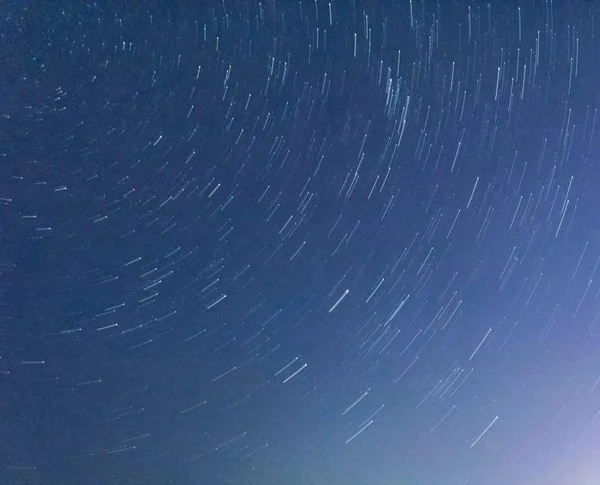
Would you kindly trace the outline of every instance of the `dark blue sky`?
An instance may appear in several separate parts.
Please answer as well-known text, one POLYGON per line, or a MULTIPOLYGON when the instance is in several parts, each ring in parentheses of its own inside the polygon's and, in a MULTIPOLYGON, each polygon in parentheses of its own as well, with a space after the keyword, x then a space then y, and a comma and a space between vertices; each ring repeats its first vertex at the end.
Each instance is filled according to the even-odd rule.
POLYGON ((7 2, 0 7, 0 378, 2 405, 0 482, 10 484, 419 484, 555 485, 599 483, 600 351, 599 194, 600 10, 596 2, 317 2, 7 2))

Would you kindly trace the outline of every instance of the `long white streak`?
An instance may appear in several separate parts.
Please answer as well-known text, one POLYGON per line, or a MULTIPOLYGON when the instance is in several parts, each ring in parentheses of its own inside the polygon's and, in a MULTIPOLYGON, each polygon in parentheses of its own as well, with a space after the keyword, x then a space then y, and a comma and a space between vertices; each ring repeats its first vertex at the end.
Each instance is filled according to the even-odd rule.
POLYGON ((394 380, 394 383, 397 383, 410 369, 418 359, 418 354, 415 358, 404 371, 399 377, 394 380))
POLYGON ((455 408, 457 406, 453 405, 452 407, 430 431, 429 434, 432 434, 442 423, 450 414, 455 408))
POLYGON ((349 443, 360 434, 374 422, 373 420, 370 420, 367 424, 362 427, 352 436, 344 443, 347 444, 349 443))
POLYGON ((386 325, 396 317, 396 316, 403 307, 407 301, 410 295, 407 295, 406 298, 403 299, 398 306, 387 320, 384 325, 386 325))
POLYGON ((185 339, 185 342, 187 342, 197 337, 207 331, 204 329, 199 332, 185 339))
POLYGON ((214 382, 215 382, 224 377, 230 373, 237 369, 237 367, 235 366, 233 367, 227 371, 216 377, 211 381, 214 382))
POLYGON ((416 335, 415 335, 411 341, 405 348, 401 353, 400 355, 403 355, 408 349, 412 344, 418 337, 421 333, 421 332, 420 328, 419 330, 416 335))
POLYGON ((484 337, 475 350, 470 357, 469 360, 472 360, 488 336, 492 329, 490 328, 484 337))
POLYGON ((498 419, 500 417, 498 416, 497 415, 487 427, 471 445, 470 448, 473 448, 477 443, 487 432, 498 419))
POLYGON ((130 446, 128 447, 120 447, 116 449, 110 450, 105 451, 104 453, 109 454, 107 455, 119 453, 132 450, 137 448, 134 446, 130 446))
POLYGON ((378 285, 376 287, 366 301, 367 304, 374 295, 384 281, 384 278, 382 278, 378 285))
POLYGON ((343 416, 349 412, 352 409, 363 399, 367 396, 370 391, 370 388, 369 388, 351 404, 350 404, 342 414, 342 416, 343 416))
POLYGON ((120 304, 107 308, 103 311, 107 311, 106 312, 114 310, 121 307, 125 306, 125 303, 120 303, 120 304))
POLYGON ((268 447, 269 445, 267 442, 266 444, 251 452, 241 457, 240 460, 241 461, 250 457, 254 455, 260 451, 268 447))
POLYGON ((592 387, 589 392, 592 393, 600 381, 600 375, 596 380, 593 386, 592 387))
POLYGON ((141 260, 143 258, 139 257, 137 258, 132 260, 124 264, 125 267, 135 263, 141 260))
POLYGON ((362 427, 363 425, 369 421, 371 421, 385 406, 383 403, 379 408, 366 419, 362 422, 360 426, 362 427))
POLYGON ((180 414, 184 414, 201 406, 204 404, 206 404, 207 401, 206 400, 204 401, 180 411, 180 414))
POLYGON ((150 436, 149 432, 144 434, 140 435, 126 439, 123 440, 124 443, 134 441, 145 438, 150 436))
POLYGON ((304 369, 308 366, 307 365, 306 362, 304 365, 287 378, 283 381, 283 384, 287 383, 289 381, 304 369))
POLYGON ((223 442, 215 447, 215 450, 217 450, 226 446, 240 439, 246 435, 248 433, 244 432, 224 442, 223 442))
POLYGON ((226 298, 226 294, 224 294, 205 308, 208 310, 211 309, 219 303, 226 298))
POLYGON ((278 375, 287 369, 288 367, 298 360, 298 357, 296 357, 286 365, 278 371, 275 374, 276 377, 278 375))
POLYGON ((477 186, 479 181, 479 177, 477 177, 473 187, 472 192, 470 196, 469 200, 466 207, 469 208, 471 203, 477 186))
POLYGON ((348 295, 349 291, 347 288, 342 295, 330 309, 329 308, 329 313, 333 312, 335 309, 347 295, 348 295))

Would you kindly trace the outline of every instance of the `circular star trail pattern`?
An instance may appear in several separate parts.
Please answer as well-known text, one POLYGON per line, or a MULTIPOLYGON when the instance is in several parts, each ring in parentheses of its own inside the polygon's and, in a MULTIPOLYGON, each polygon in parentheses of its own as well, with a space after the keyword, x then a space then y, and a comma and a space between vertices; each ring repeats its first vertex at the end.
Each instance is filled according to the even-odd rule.
POLYGON ((597 458, 600 405, 600 313, 598 197, 600 10, 595 2, 346 2, 309 1, 227 2, 8 2, 1 9, 0 125, 2 468, 2 483, 121 484, 135 483, 322 484, 592 483, 600 468, 597 458))

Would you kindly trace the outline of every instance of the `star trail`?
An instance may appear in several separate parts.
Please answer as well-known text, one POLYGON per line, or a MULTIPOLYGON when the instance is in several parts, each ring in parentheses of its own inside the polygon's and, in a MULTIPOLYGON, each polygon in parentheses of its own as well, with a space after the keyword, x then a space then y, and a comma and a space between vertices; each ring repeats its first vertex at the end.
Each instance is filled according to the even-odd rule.
POLYGON ((338 0, 200 1, 175 2, 4 2, 0 7, 0 479, 5 484, 420 484, 555 485, 600 483, 600 309, 599 154, 600 146, 600 4, 594 2, 344 1, 338 0))

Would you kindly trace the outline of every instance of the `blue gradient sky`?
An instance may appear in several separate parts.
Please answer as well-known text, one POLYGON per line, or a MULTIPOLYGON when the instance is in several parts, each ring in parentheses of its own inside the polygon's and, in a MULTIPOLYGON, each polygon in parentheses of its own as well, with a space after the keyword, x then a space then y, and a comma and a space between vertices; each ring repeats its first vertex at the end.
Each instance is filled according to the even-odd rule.
POLYGON ((5 3, 0 9, 0 257, 2 425, 1 483, 80 484, 420 484, 599 484, 600 344, 598 181, 600 10, 596 2, 319 2, 187 2, 5 3))

